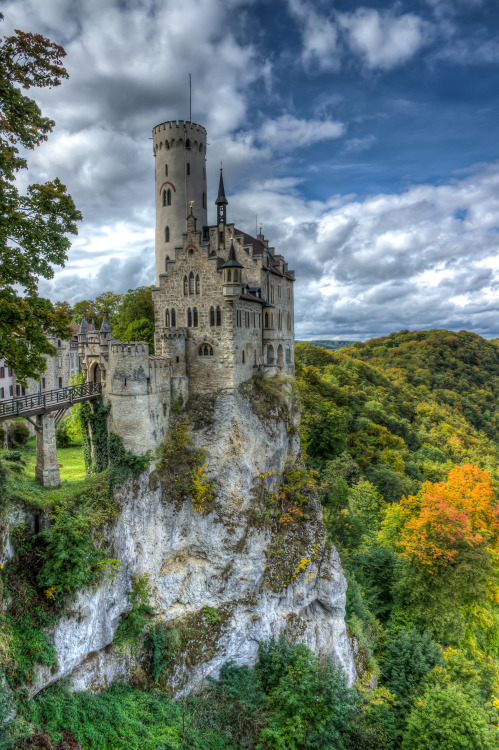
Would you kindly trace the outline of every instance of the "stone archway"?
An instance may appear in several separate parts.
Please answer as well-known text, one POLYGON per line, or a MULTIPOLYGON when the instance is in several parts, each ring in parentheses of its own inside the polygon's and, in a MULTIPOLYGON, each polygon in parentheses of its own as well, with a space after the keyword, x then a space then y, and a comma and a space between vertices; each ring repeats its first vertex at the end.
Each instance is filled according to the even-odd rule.
POLYGON ((274 347, 270 344, 267 349, 267 364, 269 365, 273 365, 274 363, 274 347))

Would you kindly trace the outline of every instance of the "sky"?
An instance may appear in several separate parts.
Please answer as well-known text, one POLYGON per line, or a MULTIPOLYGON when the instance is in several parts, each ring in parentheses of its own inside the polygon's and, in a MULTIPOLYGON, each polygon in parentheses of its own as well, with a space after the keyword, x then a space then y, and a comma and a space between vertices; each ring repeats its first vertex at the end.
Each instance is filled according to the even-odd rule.
POLYGON ((40 282, 40 293, 54 301, 90 299, 107 290, 119 292, 154 283, 154 164, 151 128, 166 120, 189 119, 189 72, 192 76, 192 120, 207 127, 208 221, 214 224, 219 165, 223 161, 229 221, 252 235, 262 222, 264 235, 295 271, 295 326, 297 339, 366 339, 405 329, 467 329, 489 338, 499 334, 499 2, 491 0, 156 0, 3 0, 3 35, 17 28, 42 34, 65 47, 69 79, 58 88, 29 91, 56 125, 47 142, 29 154, 29 182, 61 178, 84 216, 64 269, 57 269, 53 280, 40 282))

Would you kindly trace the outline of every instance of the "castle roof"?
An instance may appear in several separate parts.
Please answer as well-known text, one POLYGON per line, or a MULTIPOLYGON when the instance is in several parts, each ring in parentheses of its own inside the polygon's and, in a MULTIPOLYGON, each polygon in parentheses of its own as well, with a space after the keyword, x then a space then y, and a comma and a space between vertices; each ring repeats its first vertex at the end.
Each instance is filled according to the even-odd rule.
POLYGON ((216 205, 229 205, 225 195, 222 168, 220 168, 219 190, 217 198, 215 202, 216 205))
POLYGON ((244 268, 244 266, 237 261, 234 246, 232 241, 231 244, 228 260, 219 268, 232 268, 230 267, 239 268, 244 268))

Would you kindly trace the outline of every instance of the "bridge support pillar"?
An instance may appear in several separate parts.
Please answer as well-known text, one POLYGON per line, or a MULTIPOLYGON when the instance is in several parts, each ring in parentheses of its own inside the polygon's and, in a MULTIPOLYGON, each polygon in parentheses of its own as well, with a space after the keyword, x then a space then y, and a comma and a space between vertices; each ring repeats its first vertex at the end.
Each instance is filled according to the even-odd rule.
POLYGON ((55 424, 54 417, 50 412, 36 417, 37 428, 36 433, 36 462, 35 477, 44 487, 53 488, 59 487, 61 483, 59 469, 57 463, 55 424))

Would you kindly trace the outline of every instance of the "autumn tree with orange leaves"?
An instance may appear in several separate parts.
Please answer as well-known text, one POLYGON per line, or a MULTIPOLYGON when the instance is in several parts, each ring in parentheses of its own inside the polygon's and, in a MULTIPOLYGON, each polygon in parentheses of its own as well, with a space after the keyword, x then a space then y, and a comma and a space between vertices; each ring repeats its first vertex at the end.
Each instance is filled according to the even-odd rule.
POLYGON ((388 509, 381 538, 390 543, 402 557, 433 572, 441 566, 455 563, 461 551, 482 546, 496 548, 499 535, 499 512, 489 473, 477 467, 468 464, 463 466, 455 466, 449 473, 447 481, 434 483, 428 482, 424 483, 417 495, 402 498, 401 503, 388 509))

